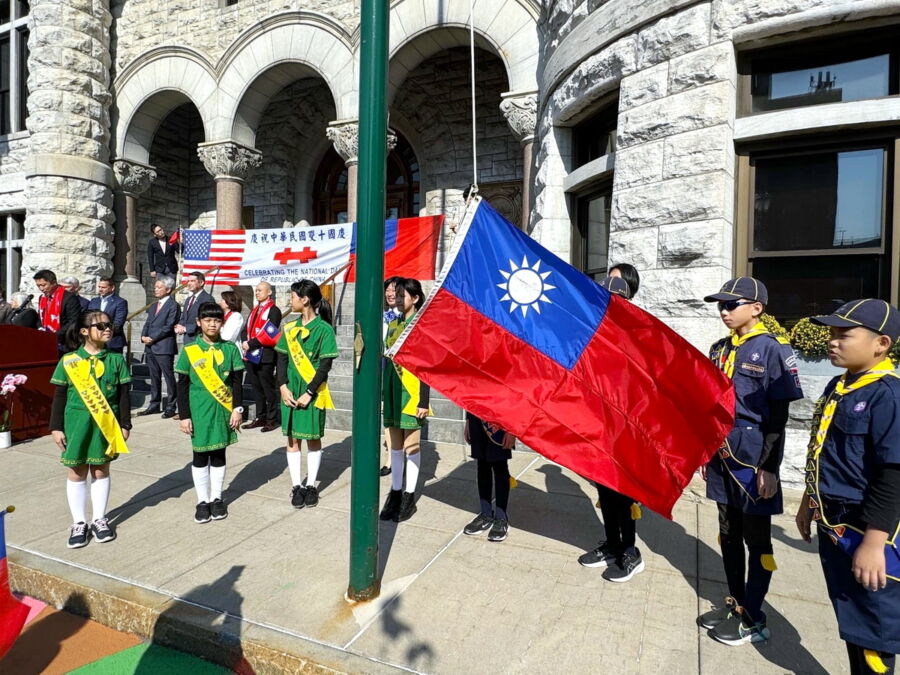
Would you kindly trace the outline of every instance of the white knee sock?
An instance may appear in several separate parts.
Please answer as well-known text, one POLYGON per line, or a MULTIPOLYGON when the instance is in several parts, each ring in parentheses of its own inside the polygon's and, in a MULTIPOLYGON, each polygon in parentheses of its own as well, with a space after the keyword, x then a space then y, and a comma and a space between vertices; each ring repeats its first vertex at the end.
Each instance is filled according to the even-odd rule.
POLYGON ((291 452, 289 451, 286 453, 288 466, 292 484, 294 486, 299 486, 302 482, 301 452, 291 452))
POLYGON ((67 480, 66 485, 68 503, 72 517, 73 523, 86 522, 86 511, 87 489, 86 481, 82 479, 78 481, 67 480))
POLYGON ((221 498, 223 489, 226 472, 226 466, 224 465, 220 467, 210 466, 209 469, 210 493, 210 500, 213 501, 221 498))
POLYGON ((407 456, 406 460, 406 479, 405 492, 414 493, 418 479, 421 460, 421 453, 419 452, 407 456))
POLYGON ((403 478, 404 460, 405 454, 403 450, 398 450, 392 449, 390 453, 391 459, 391 484, 392 490, 401 490, 403 486, 403 478))
POLYGON ((193 481, 197 495, 197 503, 204 502, 210 502, 210 473, 209 466, 203 467, 198 467, 192 466, 192 473, 193 481))
POLYGON ((108 503, 110 488, 110 476, 103 478, 93 478, 90 488, 93 511, 93 520, 98 520, 106 517, 106 511, 108 503))
POLYGON ((307 487, 315 487, 317 479, 318 472, 321 464, 323 452, 321 449, 317 451, 308 451, 307 456, 307 487))

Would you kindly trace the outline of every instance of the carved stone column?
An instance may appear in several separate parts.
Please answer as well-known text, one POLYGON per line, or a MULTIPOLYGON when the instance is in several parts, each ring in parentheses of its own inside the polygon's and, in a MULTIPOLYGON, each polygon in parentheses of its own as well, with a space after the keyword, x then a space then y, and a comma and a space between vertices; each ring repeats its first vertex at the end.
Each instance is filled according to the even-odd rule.
MULTIPOLYGON (((326 135, 332 142, 335 150, 344 160, 348 170, 348 177, 347 186, 348 192, 347 209, 349 222, 355 222, 357 213, 357 183, 358 161, 358 125, 356 120, 338 120, 330 123, 326 130, 326 135)), ((387 139, 387 153, 396 148, 397 138, 395 133, 388 128, 387 139)))
POLYGON ((243 192, 243 184, 262 163, 262 153, 255 149, 247 147, 230 140, 202 143, 198 145, 198 155, 206 170, 214 177, 216 185, 216 229, 242 229, 243 192))
POLYGON ((521 227, 527 230, 530 220, 530 204, 532 155, 536 126, 537 104, 537 92, 527 93, 505 93, 499 107, 516 138, 520 141, 523 149, 523 171, 521 227))
POLYGON ((116 217, 114 267, 114 278, 119 281, 138 282, 135 254, 137 235, 137 205, 138 197, 145 192, 157 178, 157 173, 154 167, 128 160, 118 159, 113 162, 113 172, 115 180, 114 206, 116 217))

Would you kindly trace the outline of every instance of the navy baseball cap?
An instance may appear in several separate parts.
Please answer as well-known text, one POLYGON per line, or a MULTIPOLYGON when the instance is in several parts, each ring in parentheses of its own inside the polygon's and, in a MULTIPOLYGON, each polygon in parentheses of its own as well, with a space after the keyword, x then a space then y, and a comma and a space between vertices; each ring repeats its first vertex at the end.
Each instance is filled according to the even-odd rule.
POLYGON ((768 305, 768 294, 766 286, 760 281, 751 277, 740 277, 726 282, 718 293, 704 297, 704 302, 715 302, 720 301, 724 302, 741 299, 745 299, 762 303, 764 305, 768 305))
POLYGON ((628 284, 624 279, 620 277, 606 276, 598 282, 600 286, 606 289, 611 293, 617 294, 629 299, 631 298, 631 290, 628 284))
POLYGON ((813 317, 809 320, 819 325, 850 328, 861 326, 880 334, 887 335, 894 342, 900 338, 900 312, 886 301, 878 299, 861 299, 846 303, 829 315, 813 317))

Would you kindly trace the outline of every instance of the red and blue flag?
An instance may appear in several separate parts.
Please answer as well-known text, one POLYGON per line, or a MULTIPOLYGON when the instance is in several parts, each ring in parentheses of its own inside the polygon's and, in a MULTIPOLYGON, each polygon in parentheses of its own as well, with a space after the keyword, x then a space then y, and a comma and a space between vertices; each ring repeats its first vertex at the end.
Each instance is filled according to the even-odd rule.
POLYGON ((391 350, 390 357, 425 382, 477 416, 493 421, 547 458, 637 500, 667 517, 696 470, 712 457, 733 425, 734 397, 731 382, 706 357, 666 325, 628 301, 609 292, 506 221, 484 201, 477 198, 471 203, 441 275, 422 309, 391 350))
POLYGON ((29 608, 13 596, 10 591, 6 548, 5 543, 5 528, 4 523, 7 512, 12 510, 12 507, 0 509, 0 660, 8 652, 17 638, 25 622, 29 612, 29 608))
MULTIPOLYGON (((435 262, 437 247, 444 216, 432 216, 387 220, 385 224, 385 255, 384 259, 385 277, 398 276, 424 280, 435 279, 435 262)), ((346 277, 346 282, 355 282, 356 239, 356 226, 354 226, 350 252, 350 265, 346 277)))
POLYGON ((262 347, 269 347, 274 347, 277 343, 280 336, 280 328, 269 320, 267 320, 262 329, 256 337, 256 338, 262 346, 246 353, 245 358, 248 361, 255 364, 260 364, 262 357, 262 347))

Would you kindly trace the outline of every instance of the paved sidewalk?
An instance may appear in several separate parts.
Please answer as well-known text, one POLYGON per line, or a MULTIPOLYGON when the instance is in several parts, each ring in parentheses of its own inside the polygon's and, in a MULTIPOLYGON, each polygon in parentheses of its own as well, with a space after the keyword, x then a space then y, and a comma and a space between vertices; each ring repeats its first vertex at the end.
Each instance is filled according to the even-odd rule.
MULTIPOLYGON (((193 524, 194 493, 190 483, 190 446, 173 421, 138 417, 129 445, 133 452, 113 464, 111 508, 119 539, 73 551, 65 548, 69 518, 58 454, 49 437, 0 452, 0 502, 18 507, 6 523, 15 586, 26 581, 14 563, 34 566, 42 560, 73 580, 109 581, 128 603, 181 599, 188 608, 213 610, 210 626, 236 645, 236 639, 277 642, 277 649, 322 663, 317 654, 334 654, 329 664, 338 671, 377 672, 399 668, 434 673, 583 672, 612 668, 615 673, 847 673, 814 547, 797 539, 790 514, 775 519, 777 565, 767 608, 773 639, 764 645, 731 648, 713 643, 694 623, 696 615, 724 596, 724 579, 717 550, 715 507, 690 490, 679 503, 671 522, 645 510, 638 527, 647 570, 627 584, 607 583, 598 571, 579 567, 576 556, 595 545, 603 530, 593 502, 597 494, 585 481, 530 452, 515 452, 510 469, 520 480, 510 499, 510 539, 498 544, 460 534, 475 508, 474 465, 459 446, 425 446, 422 473, 425 483, 417 514, 407 524, 381 524, 382 595, 379 600, 357 606, 346 603, 349 511, 349 439, 343 434, 329 434, 320 478, 321 501, 317 509, 292 510, 282 438, 248 431, 228 452, 229 519, 202 525, 193 524)), ((155 630, 180 613, 161 603, 155 630)))

